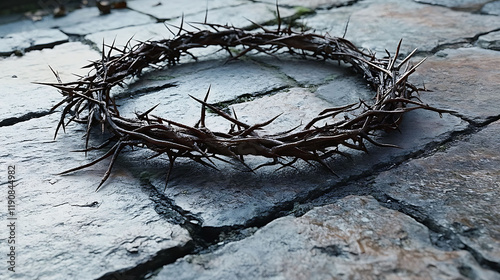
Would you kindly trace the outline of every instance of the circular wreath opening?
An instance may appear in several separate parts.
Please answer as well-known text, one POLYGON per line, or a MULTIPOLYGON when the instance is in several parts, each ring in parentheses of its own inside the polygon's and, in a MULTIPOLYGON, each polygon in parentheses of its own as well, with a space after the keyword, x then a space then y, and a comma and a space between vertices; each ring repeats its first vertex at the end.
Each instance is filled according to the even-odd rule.
POLYGON ((334 173, 325 160, 335 154, 346 155, 339 147, 355 150, 367 151, 366 142, 385 147, 395 147, 377 142, 374 138, 376 131, 396 130, 404 113, 417 109, 425 109, 440 113, 450 112, 425 105, 417 96, 422 89, 408 82, 408 78, 425 59, 413 65, 410 61, 416 50, 402 59, 398 59, 401 41, 392 56, 388 51, 385 58, 377 58, 374 53, 358 49, 354 44, 343 38, 304 32, 297 32, 287 29, 268 30, 262 27, 262 31, 253 32, 233 27, 214 24, 202 23, 206 30, 188 31, 180 27, 178 33, 171 39, 141 42, 135 45, 128 43, 122 48, 115 47, 114 43, 103 48, 101 59, 86 66, 92 70, 86 75, 73 82, 62 82, 54 70, 58 83, 44 83, 60 90, 65 98, 51 109, 63 106, 55 134, 71 122, 87 124, 84 152, 111 146, 102 156, 91 162, 62 172, 64 174, 85 168, 110 157, 110 164, 97 188, 101 187, 109 176, 117 156, 128 146, 144 148, 154 151, 156 156, 166 155, 170 162, 166 177, 166 184, 177 158, 187 158, 208 167, 216 168, 214 159, 228 162, 227 157, 235 160, 251 172, 266 165, 291 166, 299 160, 318 163, 334 173), (132 118, 121 116, 110 90, 117 86, 123 86, 127 78, 139 76, 146 69, 177 65, 183 55, 197 59, 189 50, 216 46, 228 52, 231 59, 237 59, 251 51, 272 55, 276 55, 284 51, 294 55, 337 61, 349 64, 368 84, 374 92, 373 103, 363 101, 323 110, 314 119, 304 120, 304 128, 293 127, 285 131, 270 135, 261 135, 259 131, 273 122, 278 116, 261 123, 251 124, 240 121, 234 113, 227 113, 209 102, 210 88, 202 98, 191 96, 201 107, 199 121, 195 124, 184 124, 154 114, 154 107, 132 118), (212 131, 205 123, 207 109, 231 123, 229 131, 212 131), (88 147, 91 128, 98 124, 104 132, 110 133, 111 137, 97 147, 88 147), (270 159, 268 163, 253 167, 248 166, 245 162, 246 155, 258 156, 270 159), (325 125, 322 121, 342 114, 352 115, 325 125), (236 46, 243 50, 235 54, 231 51, 236 46))

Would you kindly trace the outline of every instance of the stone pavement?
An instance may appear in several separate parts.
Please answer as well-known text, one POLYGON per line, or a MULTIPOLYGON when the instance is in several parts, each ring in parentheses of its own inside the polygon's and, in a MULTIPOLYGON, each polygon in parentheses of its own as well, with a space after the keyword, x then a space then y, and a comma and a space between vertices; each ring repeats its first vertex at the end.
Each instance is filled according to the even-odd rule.
MULTIPOLYGON (((88 72, 80 67, 100 57, 103 43, 122 45, 129 40, 163 39, 171 36, 164 24, 179 25, 181 21, 203 22, 208 4, 208 21, 251 29, 256 27, 249 20, 275 28, 275 1, 220 0, 206 1, 128 0, 128 9, 114 10, 108 15, 100 15, 96 7, 81 8, 61 18, 48 17, 36 22, 13 15, 0 21, 0 160, 1 170, 0 229, 0 279, 425 279, 500 279, 500 1, 482 0, 447 1, 443 0, 282 0, 279 4, 283 21, 335 36, 344 36, 359 46, 382 54, 387 50, 393 53, 401 37, 403 55, 418 47, 417 58, 429 57, 410 78, 431 91, 421 92, 421 100, 433 106, 457 111, 440 117, 437 113, 416 110, 406 115, 399 131, 381 135, 379 141, 399 145, 400 149, 369 146, 369 153, 352 153, 352 159, 334 158, 328 162, 339 176, 335 177, 320 167, 298 163, 295 169, 262 168, 254 173, 240 171, 223 162, 217 163, 219 172, 188 161, 178 163, 164 192, 164 182, 168 159, 145 160, 149 154, 141 149, 122 154, 102 190, 94 192, 107 166, 107 161, 61 177, 58 172, 93 161, 105 151, 69 152, 83 148, 85 127, 73 123, 54 140, 54 132, 60 113, 48 111, 62 96, 52 88, 32 83, 56 81, 48 66, 59 72, 63 81, 71 81, 88 72), (15 166, 14 216, 8 212, 8 172, 15 166)), ((148 73, 117 92, 121 114, 132 115, 159 103, 156 113, 184 123, 196 123, 200 108, 187 94, 202 97, 211 85, 210 102, 234 108, 240 119, 254 124, 283 113, 269 130, 282 131, 316 115, 321 110, 362 99, 370 100, 372 92, 348 69, 337 64, 282 55, 278 57, 251 55, 229 62, 226 54, 210 48, 197 51, 198 63, 186 57, 179 66, 148 73)), ((227 124, 211 114, 206 121, 211 128, 226 128, 227 124)), ((96 145, 106 138, 96 132, 91 141, 96 145)), ((257 166, 262 159, 250 159, 250 165, 257 166)))

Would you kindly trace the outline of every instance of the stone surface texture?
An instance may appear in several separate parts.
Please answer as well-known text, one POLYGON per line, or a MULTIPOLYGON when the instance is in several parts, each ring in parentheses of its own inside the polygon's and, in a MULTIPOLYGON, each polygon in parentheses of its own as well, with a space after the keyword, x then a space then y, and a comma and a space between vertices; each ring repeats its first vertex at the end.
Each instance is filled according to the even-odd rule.
POLYGON ((231 243, 212 253, 194 256, 188 256, 164 268, 155 279, 170 279, 171 275, 180 275, 179 279, 359 279, 403 279, 417 275, 422 279, 462 279, 464 270, 482 280, 500 275, 480 268, 468 252, 461 250, 446 252, 433 247, 428 238, 428 229, 413 219, 399 212, 382 207, 376 200, 370 197, 348 196, 332 204, 311 210, 301 218, 286 217, 275 220, 259 230, 252 236, 240 241, 231 243))
MULTIPOLYGON (((127 150, 119 156, 107 181, 99 191, 95 191, 109 164, 109 158, 79 171, 60 176, 63 170, 90 163, 106 153, 105 149, 83 153, 85 125, 70 124, 53 139, 61 109, 49 110, 63 98, 57 90, 38 83, 57 82, 51 67, 65 83, 89 72, 85 65, 100 58, 105 43, 119 48, 142 41, 172 38, 180 26, 189 31, 208 28, 203 22, 232 25, 254 31, 278 26, 275 0, 207 1, 128 0, 126 9, 112 9, 109 15, 101 15, 96 7, 79 8, 58 19, 48 15, 35 22, 18 15, 0 16, 0 203, 0 243, 1 279, 457 279, 500 279, 500 138, 499 1, 473 0, 451 1, 425 0, 283 0, 278 2, 282 28, 290 24, 295 29, 343 37, 381 57, 394 51, 402 38, 401 58, 418 47, 412 63, 427 58, 410 79, 420 89, 420 99, 429 105, 454 111, 444 115, 418 109, 405 115, 399 131, 379 133, 376 141, 400 146, 392 149, 367 145, 369 153, 347 151, 351 158, 335 157, 327 160, 337 176, 320 166, 298 162, 291 168, 264 167, 253 172, 237 162, 215 161, 218 171, 187 160, 178 160, 166 187, 164 183, 169 160, 144 149, 127 150), (8 212, 8 166, 15 166, 15 218, 8 212), (12 244, 15 248, 15 268, 8 262, 12 244), (15 220, 14 232, 7 225, 15 220)), ((179 65, 148 71, 113 92, 122 115, 133 117, 157 105, 154 114, 193 126, 200 118, 201 106, 188 95, 203 98, 210 87, 209 101, 235 113, 243 122, 258 123, 280 116, 259 133, 271 134, 302 127, 322 110, 364 100, 370 103, 373 93, 361 77, 344 64, 278 53, 273 56, 253 53, 232 61, 227 53, 215 47, 193 50, 198 59, 183 56, 179 65)), ((208 111, 206 125, 212 130, 229 131, 230 122, 208 111)), ((97 146, 108 138, 97 128, 91 131, 90 145, 97 146)), ((268 160, 249 156, 245 162, 253 168, 268 160)))

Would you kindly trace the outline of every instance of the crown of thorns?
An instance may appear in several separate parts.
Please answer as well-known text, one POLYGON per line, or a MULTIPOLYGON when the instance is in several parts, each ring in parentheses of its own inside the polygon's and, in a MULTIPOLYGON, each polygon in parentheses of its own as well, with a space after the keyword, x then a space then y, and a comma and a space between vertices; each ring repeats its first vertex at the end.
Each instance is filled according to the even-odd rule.
POLYGON ((84 67, 93 68, 90 72, 76 81, 63 83, 51 67, 59 83, 44 83, 59 89, 65 98, 51 109, 64 105, 55 133, 72 122, 83 123, 87 126, 84 152, 111 146, 104 155, 87 164, 64 171, 63 174, 86 168, 111 156, 110 164, 97 189, 107 180, 117 156, 128 146, 146 148, 155 152, 155 156, 166 155, 170 162, 166 177, 167 183, 176 158, 187 158, 206 166, 216 168, 214 159, 230 162, 232 158, 249 170, 253 171, 265 165, 291 166, 300 159, 306 162, 316 162, 333 171, 324 160, 336 154, 347 155, 339 150, 340 146, 355 150, 367 151, 365 141, 383 147, 394 146, 377 142, 374 138, 376 131, 397 129, 403 114, 416 109, 425 109, 440 113, 450 112, 426 105, 416 96, 421 89, 408 82, 408 78, 425 59, 413 65, 409 61, 416 49, 402 60, 398 60, 401 41, 393 56, 388 52, 385 58, 376 58, 373 53, 359 49, 351 42, 343 38, 311 33, 292 31, 290 27, 271 30, 262 27, 260 32, 252 32, 230 26, 204 23, 205 30, 189 31, 182 27, 182 22, 178 33, 171 39, 145 41, 132 46, 129 42, 121 49, 109 44, 107 54, 103 48, 101 60, 95 61, 84 67), (210 88, 203 99, 190 97, 201 104, 201 117, 195 125, 184 124, 151 114, 154 107, 129 119, 121 115, 110 92, 113 87, 124 84, 126 78, 139 76, 146 68, 171 66, 179 63, 181 56, 188 55, 196 59, 188 50, 217 45, 235 59, 251 51, 273 55, 283 50, 296 55, 344 62, 351 65, 366 81, 374 91, 374 101, 370 104, 364 101, 324 110, 300 129, 296 128, 272 135, 260 135, 259 130, 271 124, 277 117, 262 123, 248 124, 239 120, 234 112, 230 114, 207 102, 210 88), (210 130, 204 123, 207 109, 224 118, 231 124, 230 129, 224 132, 210 130), (103 132, 110 132, 111 137, 99 146, 93 148, 88 145, 91 127, 99 123, 103 132), (269 158, 270 162, 254 167, 247 166, 244 158, 247 154, 269 158), (320 121, 347 113, 351 115, 330 124, 319 125, 320 121), (230 51, 234 47, 242 47, 243 51, 235 55, 230 51))

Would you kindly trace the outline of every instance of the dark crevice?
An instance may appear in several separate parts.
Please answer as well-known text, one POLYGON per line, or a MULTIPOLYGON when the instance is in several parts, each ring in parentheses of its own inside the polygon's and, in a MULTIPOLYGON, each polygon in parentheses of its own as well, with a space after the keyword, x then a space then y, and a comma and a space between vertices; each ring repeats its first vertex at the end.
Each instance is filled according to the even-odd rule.
POLYGON ((144 279, 165 265, 175 262, 176 260, 194 252, 198 248, 206 246, 204 239, 194 238, 200 231, 202 220, 195 215, 174 204, 174 202, 159 191, 149 182, 145 181, 142 184, 143 189, 148 193, 150 198, 155 204, 155 210, 160 216, 172 224, 179 225, 186 230, 193 236, 192 240, 183 245, 162 250, 148 260, 134 267, 122 269, 117 271, 110 272, 96 279, 101 280, 113 280, 136 279, 144 279))
POLYGON ((12 49, 11 51, 7 52, 0 52, 0 57, 7 57, 13 55, 13 54, 17 56, 22 56, 27 52, 33 51, 36 50, 51 49, 58 45, 69 42, 69 41, 70 40, 66 39, 65 40, 61 40, 43 44, 32 45, 32 46, 22 49, 12 49))
POLYGON ((465 250, 469 252, 482 267, 493 271, 500 272, 500 263, 486 259, 481 253, 462 242, 460 236, 465 236, 474 234, 473 230, 466 230, 461 233, 441 225, 430 217, 428 215, 425 210, 417 206, 408 204, 403 201, 400 201, 383 193, 375 192, 371 195, 377 199, 382 206, 402 213, 411 217, 429 229, 431 243, 438 248, 448 251, 459 250, 465 250))
POLYGON ((115 96, 117 100, 126 98, 142 96, 147 94, 154 93, 161 90, 173 87, 177 87, 178 86, 175 82, 173 83, 166 83, 156 86, 151 86, 138 89, 130 89, 130 88, 126 91, 120 93, 115 96))
POLYGON ((64 40, 56 41, 44 44, 40 44, 31 46, 25 49, 24 51, 26 52, 34 50, 40 50, 50 48, 50 49, 53 48, 58 45, 69 42, 68 38, 64 40))
POLYGON ((326 9, 329 10, 336 8, 338 8, 352 6, 362 1, 363 0, 351 0, 344 3, 338 3, 327 6, 326 9))
POLYGON ((0 127, 9 126, 14 125, 18 123, 31 120, 31 119, 43 117, 52 113, 54 113, 48 110, 47 111, 31 112, 30 112, 18 117, 12 117, 4 119, 0 121, 0 127))
MULTIPOLYGON (((211 104, 221 109, 224 111, 228 111, 225 113, 229 113, 231 114, 233 113, 227 110, 229 110, 229 106, 236 104, 252 101, 258 98, 275 94, 281 91, 290 87, 291 86, 280 86, 267 91, 259 92, 255 92, 248 94, 244 94, 239 96, 234 99, 215 103, 211 104)), ((209 111, 211 110, 206 110, 209 111)))
POLYGON ((98 280, 115 280, 138 279, 143 279, 149 274, 153 271, 166 264, 172 263, 177 259, 185 255, 192 250, 194 246, 193 242, 189 241, 184 245, 171 248, 159 251, 157 253, 153 258, 146 262, 138 265, 132 268, 127 268, 112 272, 106 274, 96 279, 98 280))
POLYGON ((479 120, 471 118, 467 116, 463 115, 459 113, 453 113, 454 116, 458 117, 467 122, 471 125, 478 128, 484 127, 496 121, 500 120, 500 116, 492 116, 486 117, 483 119, 479 119, 479 120))
POLYGON ((486 35, 490 33, 500 31, 500 28, 497 28, 489 31, 481 32, 472 37, 468 37, 456 39, 456 41, 447 43, 440 44, 433 48, 432 50, 428 51, 418 51, 417 50, 416 55, 426 56, 430 56, 435 54, 440 51, 448 49, 452 49, 465 48, 473 47, 478 40, 480 36, 486 35))

